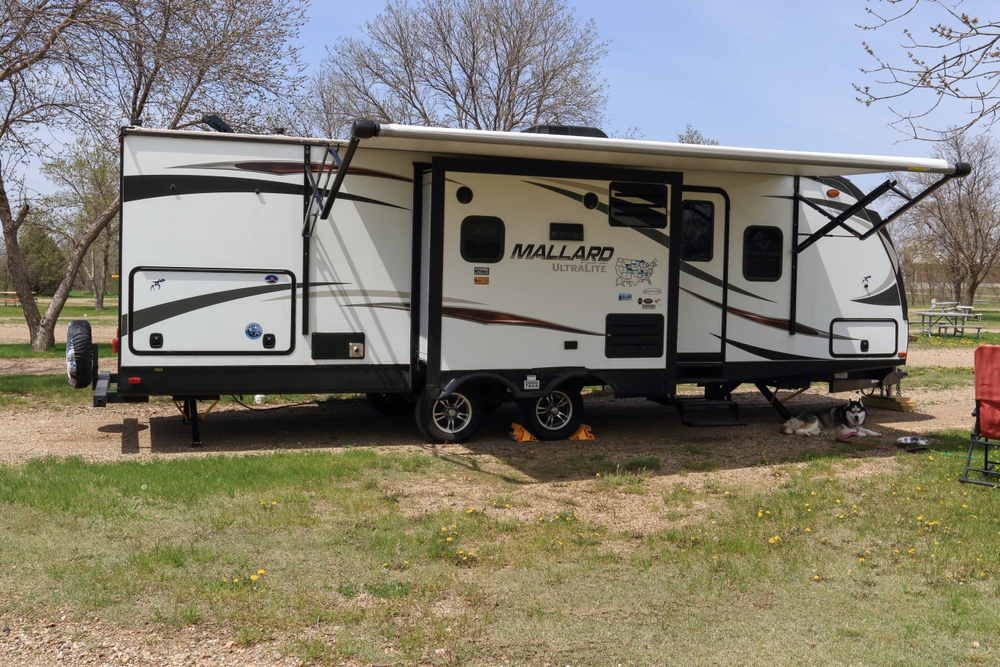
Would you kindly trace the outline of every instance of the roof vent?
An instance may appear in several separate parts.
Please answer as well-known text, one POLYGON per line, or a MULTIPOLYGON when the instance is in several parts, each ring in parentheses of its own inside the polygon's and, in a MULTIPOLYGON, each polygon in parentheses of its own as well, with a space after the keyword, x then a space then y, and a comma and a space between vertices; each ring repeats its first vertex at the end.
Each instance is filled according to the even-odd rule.
POLYGON ((602 138, 608 138, 607 134, 598 128, 582 126, 556 125, 540 125, 529 127, 521 132, 531 133, 570 136, 576 136, 602 138))

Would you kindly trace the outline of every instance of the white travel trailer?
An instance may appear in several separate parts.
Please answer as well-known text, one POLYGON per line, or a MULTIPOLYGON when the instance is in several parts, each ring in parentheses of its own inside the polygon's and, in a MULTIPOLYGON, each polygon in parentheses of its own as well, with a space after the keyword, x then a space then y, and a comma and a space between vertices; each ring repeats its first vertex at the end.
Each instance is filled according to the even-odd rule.
POLYGON ((414 127, 357 121, 349 141, 123 128, 121 135, 121 260, 120 353, 116 370, 102 373, 86 359, 90 341, 75 331, 77 386, 95 383, 95 405, 166 395, 184 403, 198 442, 197 402, 228 394, 365 392, 381 411, 403 411, 416 404, 417 425, 431 440, 465 441, 478 430, 484 411, 505 400, 517 400, 522 423, 540 439, 570 436, 582 419, 581 387, 603 384, 620 397, 642 397, 677 406, 687 424, 739 423, 729 392, 740 383, 754 383, 768 396, 772 387, 801 387, 827 380, 833 390, 865 388, 889 379, 907 355, 907 311, 899 264, 885 225, 934 187, 883 219, 868 206, 896 185, 891 178, 866 196, 846 178, 853 174, 921 171, 942 174, 940 182, 969 173, 969 166, 932 159, 809 153, 610 139, 595 129, 552 126, 516 133, 414 127), (675 401, 676 387, 684 382, 705 386, 704 400, 675 401), (721 409, 728 418, 696 417, 695 408, 721 409))

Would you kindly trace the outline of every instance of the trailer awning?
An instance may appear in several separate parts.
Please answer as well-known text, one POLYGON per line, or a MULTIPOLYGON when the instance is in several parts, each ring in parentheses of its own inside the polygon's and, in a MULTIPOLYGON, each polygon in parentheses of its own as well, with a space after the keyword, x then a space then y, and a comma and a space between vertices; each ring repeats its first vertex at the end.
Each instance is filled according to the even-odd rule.
POLYGON ((609 165, 652 168, 669 171, 721 171, 809 176, 829 176, 904 171, 954 174, 957 166, 941 159, 860 155, 727 147, 647 141, 509 132, 502 132, 380 124, 378 136, 365 140, 364 147, 429 152, 437 154, 470 156, 483 155, 506 157, 573 161, 609 165))

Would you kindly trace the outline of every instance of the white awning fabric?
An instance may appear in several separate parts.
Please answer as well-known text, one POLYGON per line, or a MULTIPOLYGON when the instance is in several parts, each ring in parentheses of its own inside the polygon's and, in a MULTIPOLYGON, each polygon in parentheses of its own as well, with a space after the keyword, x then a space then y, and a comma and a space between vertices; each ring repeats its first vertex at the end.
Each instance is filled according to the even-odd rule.
POLYGON ((650 168, 668 171, 719 171, 810 176, 827 176, 908 171, 953 174, 956 166, 941 159, 862 155, 742 148, 606 138, 598 138, 511 132, 502 132, 381 124, 378 136, 361 141, 361 147, 406 150, 458 156, 491 156, 571 161, 614 166, 650 168))

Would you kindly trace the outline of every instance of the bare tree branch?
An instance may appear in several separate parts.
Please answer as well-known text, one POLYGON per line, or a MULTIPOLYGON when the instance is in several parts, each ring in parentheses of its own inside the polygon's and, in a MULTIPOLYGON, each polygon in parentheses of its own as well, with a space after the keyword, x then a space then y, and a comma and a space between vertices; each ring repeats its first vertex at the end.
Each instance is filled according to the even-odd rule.
POLYGON ((887 4, 890 12, 883 14, 870 7, 866 8, 873 20, 870 24, 857 26, 867 31, 888 30, 893 26, 924 19, 919 10, 922 6, 941 17, 941 21, 929 26, 927 37, 918 37, 915 29, 903 27, 904 42, 899 46, 906 54, 894 54, 887 58, 878 55, 868 42, 863 43, 864 50, 878 63, 875 67, 862 70, 864 74, 876 77, 875 86, 854 84, 858 101, 868 105, 885 101, 897 119, 890 124, 909 137, 921 139, 936 139, 965 131, 979 124, 990 128, 1000 117, 1000 21, 983 21, 959 10, 962 2, 954 3, 944 0, 877 0, 887 4), (935 126, 943 105, 950 100, 960 101, 967 106, 968 121, 953 127, 954 122, 951 118, 942 126, 935 126), (910 100, 917 97, 918 111, 902 110, 893 105, 894 101, 910 100))

